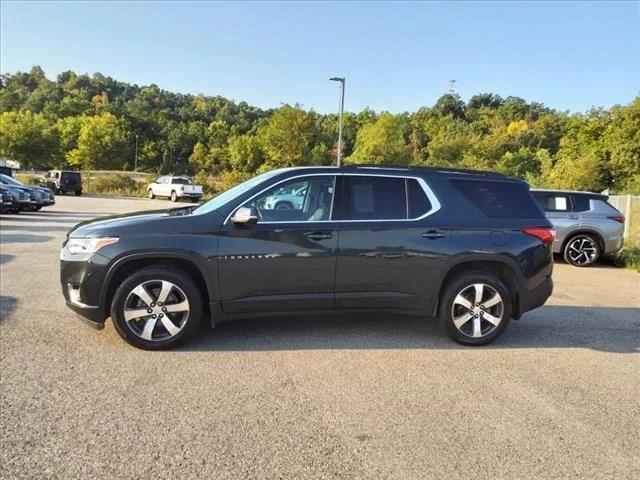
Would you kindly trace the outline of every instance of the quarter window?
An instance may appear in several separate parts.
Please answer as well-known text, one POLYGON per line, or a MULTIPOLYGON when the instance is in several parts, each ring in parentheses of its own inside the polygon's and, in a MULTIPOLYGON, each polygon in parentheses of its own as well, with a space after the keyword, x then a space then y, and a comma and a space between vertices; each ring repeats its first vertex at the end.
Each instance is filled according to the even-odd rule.
POLYGON ((329 221, 331 213, 334 191, 334 175, 317 175, 308 177, 294 179, 277 185, 247 202, 244 206, 254 208, 258 211, 259 222, 306 222, 329 221))

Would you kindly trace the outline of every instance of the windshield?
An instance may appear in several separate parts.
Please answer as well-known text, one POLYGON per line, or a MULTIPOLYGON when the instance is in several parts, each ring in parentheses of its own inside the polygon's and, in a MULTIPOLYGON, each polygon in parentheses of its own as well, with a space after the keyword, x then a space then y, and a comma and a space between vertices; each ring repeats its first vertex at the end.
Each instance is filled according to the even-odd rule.
POLYGON ((5 184, 9 184, 19 186, 24 186, 23 184, 13 178, 8 176, 4 174, 0 174, 0 181, 5 184))
POLYGON ((236 186, 220 194, 194 210, 192 214, 204 214, 218 209, 229 202, 248 191, 254 187, 280 173, 288 169, 279 169, 262 174, 236 186))

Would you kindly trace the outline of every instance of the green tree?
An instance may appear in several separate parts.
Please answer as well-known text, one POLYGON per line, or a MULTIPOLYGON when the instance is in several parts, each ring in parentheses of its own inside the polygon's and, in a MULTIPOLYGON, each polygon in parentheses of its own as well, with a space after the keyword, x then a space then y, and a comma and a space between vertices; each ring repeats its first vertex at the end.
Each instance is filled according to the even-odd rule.
POLYGON ((127 159, 128 140, 120 123, 116 117, 108 112, 100 115, 91 117, 84 117, 78 138, 77 147, 67 155, 68 164, 84 169, 119 169, 127 159))
POLYGON ((242 136, 235 136, 229 139, 228 146, 229 161, 230 165, 233 169, 243 173, 254 173, 261 166, 264 161, 264 157, 258 140, 255 136, 246 135, 242 136))
POLYGON ((5 158, 20 162, 22 168, 51 168, 57 164, 58 154, 58 136, 55 127, 41 114, 34 114, 29 111, 22 112, 4 112, 0 117, 0 155, 5 158))
POLYGON ((395 116, 388 113, 382 113, 375 123, 365 125, 359 130, 356 140, 353 154, 348 157, 348 163, 399 164, 405 165, 410 163, 411 157, 411 149, 407 142, 410 126, 408 120, 405 116, 395 116))
POLYGON ((284 105, 276 111, 264 126, 259 129, 258 136, 262 149, 270 166, 276 168, 308 164, 308 159, 311 148, 310 142, 313 134, 313 119, 310 113, 303 110, 298 106, 284 105))

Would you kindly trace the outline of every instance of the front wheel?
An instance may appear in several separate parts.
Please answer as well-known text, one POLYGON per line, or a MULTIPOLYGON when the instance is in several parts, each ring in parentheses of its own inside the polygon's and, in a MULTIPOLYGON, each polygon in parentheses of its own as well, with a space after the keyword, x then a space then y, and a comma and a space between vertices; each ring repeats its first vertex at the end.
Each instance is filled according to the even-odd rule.
POLYGON ((155 197, 155 195, 152 189, 148 189, 148 198, 150 199, 154 199, 155 197))
POLYGON ((170 267, 158 267, 145 268, 127 278, 116 290, 111 307, 111 317, 118 332, 125 341, 136 347, 149 350, 158 350, 171 348, 184 341, 195 333, 201 320, 202 310, 202 299, 200 291, 191 277, 180 270, 170 267))
POLYGON ((173 202, 177 202, 178 199, 177 194, 175 191, 172 191, 170 196, 170 200, 173 202))
POLYGON ((456 277, 447 287, 442 298, 442 307, 440 313, 440 318, 449 336, 459 343, 467 345, 485 345, 494 341, 504 332, 510 320, 512 313, 512 297, 503 282, 493 274, 482 272, 470 272, 456 277))
POLYGON ((600 249, 598 241, 590 235, 585 234, 581 234, 570 239, 567 243, 564 250, 564 258, 566 262, 578 267, 586 267, 596 262, 600 255, 600 249))

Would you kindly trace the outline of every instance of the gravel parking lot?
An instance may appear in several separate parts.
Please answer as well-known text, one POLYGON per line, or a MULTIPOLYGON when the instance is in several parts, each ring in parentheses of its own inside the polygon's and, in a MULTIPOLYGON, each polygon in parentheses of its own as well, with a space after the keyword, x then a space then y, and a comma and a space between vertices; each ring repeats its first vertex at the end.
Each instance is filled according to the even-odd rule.
POLYGON ((0 407, 0 477, 5 478, 385 478, 409 479, 580 478, 640 479, 640 274, 603 265, 584 270, 557 263, 555 272, 556 292, 548 305, 513 323, 497 344, 481 348, 462 348, 444 337, 434 323, 415 318, 353 317, 251 320, 202 329, 200 337, 174 352, 147 352, 134 349, 120 339, 110 324, 101 333, 86 326, 65 307, 59 285, 58 252, 66 231, 81 220, 107 214, 172 206, 164 200, 133 200, 59 196, 55 206, 38 212, 1 216, 0 407))

